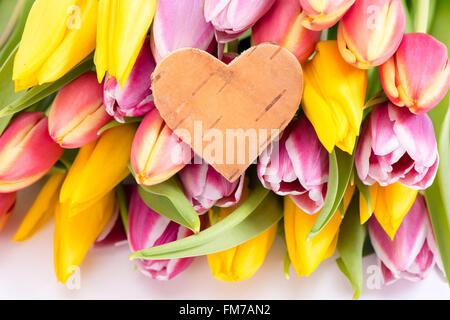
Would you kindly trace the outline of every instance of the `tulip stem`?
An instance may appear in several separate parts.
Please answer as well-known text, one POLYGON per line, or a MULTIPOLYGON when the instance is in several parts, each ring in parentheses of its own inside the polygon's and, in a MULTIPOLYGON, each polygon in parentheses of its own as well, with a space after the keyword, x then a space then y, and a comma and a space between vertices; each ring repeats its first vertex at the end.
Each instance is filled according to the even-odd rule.
POLYGON ((417 3, 415 14, 415 30, 416 32, 427 33, 428 21, 429 16, 430 0, 418 0, 417 3))
POLYGON ((126 197, 125 192, 123 186, 119 184, 116 189, 117 198, 119 203, 119 210, 122 221, 126 233, 128 236, 128 211, 126 197))

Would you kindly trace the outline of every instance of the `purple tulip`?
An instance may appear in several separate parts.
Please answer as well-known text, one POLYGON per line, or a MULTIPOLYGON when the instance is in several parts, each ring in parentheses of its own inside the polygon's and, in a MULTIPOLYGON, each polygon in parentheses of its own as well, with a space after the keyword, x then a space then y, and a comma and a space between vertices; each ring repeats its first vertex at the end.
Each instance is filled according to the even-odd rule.
MULTIPOLYGON (((130 198, 128 223, 129 241, 130 247, 133 252, 171 242, 188 236, 192 234, 190 230, 160 215, 147 206, 140 196, 135 185, 130 198)), ((138 266, 140 271, 150 278, 158 280, 169 280, 184 270, 190 265, 194 258, 180 258, 182 259, 159 260, 152 260, 138 259, 138 266)))
POLYGON ((185 195, 190 201, 198 214, 202 214, 206 212, 214 206, 223 207, 229 207, 238 203, 241 197, 244 183, 244 174, 236 181, 232 183, 228 181, 211 166, 201 159, 196 157, 191 165, 189 164, 179 172, 179 176, 185 195))
POLYGON ((104 91, 103 102, 108 113, 120 122, 124 122, 123 116, 130 117, 142 116, 154 108, 153 98, 151 88, 151 75, 156 65, 150 49, 150 38, 147 37, 128 78, 123 88, 117 80, 107 74, 104 84, 104 91))
POLYGON ((384 285, 390 284, 401 278, 416 281, 424 279, 431 270, 435 263, 442 266, 440 258, 436 251, 432 250, 430 244, 435 246, 435 240, 429 219, 426 205, 424 197, 419 194, 411 208, 404 218, 392 242, 374 216, 369 221, 368 228, 371 241, 380 263, 384 285))
POLYGON ((151 37, 151 49, 156 62, 158 63, 171 52, 178 49, 187 47, 196 48, 212 52, 216 46, 214 38, 214 28, 211 23, 206 22, 203 12, 203 4, 204 0, 180 0, 176 1, 170 0, 159 0, 157 6, 152 28, 151 37))
POLYGON ((219 43, 223 43, 231 41, 237 38, 256 23, 271 7, 276 0, 205 0, 204 9, 204 14, 207 22, 211 22, 216 30, 216 38, 219 43))
POLYGON ((264 187, 272 190, 279 195, 290 195, 293 201, 302 209, 309 214, 313 214, 320 210, 323 206, 327 188, 329 165, 328 167, 329 159, 328 153, 319 140, 311 124, 303 114, 296 120, 292 121, 290 125, 284 131, 279 142, 272 143, 260 156, 258 161, 257 170, 258 176, 264 187))
POLYGON ((355 163, 360 180, 367 185, 371 185, 377 182, 382 186, 388 185, 397 182, 414 189, 425 189, 431 185, 436 174, 439 159, 433 126, 429 117, 425 114, 416 115, 403 108, 398 107, 389 102, 375 106, 364 126, 363 131, 356 152, 356 158, 355 163))

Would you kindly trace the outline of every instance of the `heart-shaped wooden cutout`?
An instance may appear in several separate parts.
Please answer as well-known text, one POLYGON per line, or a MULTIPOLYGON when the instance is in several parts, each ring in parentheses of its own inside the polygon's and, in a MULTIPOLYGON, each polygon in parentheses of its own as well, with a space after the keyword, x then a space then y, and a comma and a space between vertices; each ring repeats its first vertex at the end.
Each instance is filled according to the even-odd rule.
POLYGON ((301 102, 303 87, 303 77, 301 65, 292 53, 282 47, 271 44, 261 44, 247 50, 227 65, 206 52, 191 48, 177 50, 162 60, 157 66, 152 76, 152 87, 155 105, 168 126, 199 155, 228 180, 232 182, 238 179, 267 146, 288 124, 294 116, 301 102))

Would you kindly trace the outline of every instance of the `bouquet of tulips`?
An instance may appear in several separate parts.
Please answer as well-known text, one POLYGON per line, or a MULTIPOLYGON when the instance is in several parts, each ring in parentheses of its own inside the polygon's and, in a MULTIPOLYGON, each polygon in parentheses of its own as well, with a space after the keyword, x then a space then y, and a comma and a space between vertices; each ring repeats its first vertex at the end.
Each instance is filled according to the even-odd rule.
MULTIPOLYGON (((421 281, 435 266, 450 279, 450 112, 449 105, 450 67, 448 59, 450 2, 443 0, 157 0, 20 0, 0 2, 0 10, 6 18, 0 25, 0 228, 4 228, 14 209, 17 192, 44 178, 43 186, 12 240, 26 241, 54 216, 54 266, 57 281, 65 283, 93 245, 105 245, 127 241, 140 270, 151 279, 167 280, 186 270, 195 257, 206 255, 213 276, 224 281, 245 281, 257 272, 277 235, 283 238, 286 248, 284 271, 288 277, 291 264, 298 276, 309 276, 321 262, 338 252, 337 265, 349 280, 358 298, 363 282, 362 257, 376 253, 385 285, 402 278, 421 281), (197 48, 228 64, 248 48, 269 42, 288 50, 297 60, 303 76, 302 98, 296 114, 278 137, 269 143, 242 175, 230 182, 199 155, 167 125, 152 92, 155 67, 182 48, 197 48)), ((173 91, 184 86, 180 79, 173 91)))

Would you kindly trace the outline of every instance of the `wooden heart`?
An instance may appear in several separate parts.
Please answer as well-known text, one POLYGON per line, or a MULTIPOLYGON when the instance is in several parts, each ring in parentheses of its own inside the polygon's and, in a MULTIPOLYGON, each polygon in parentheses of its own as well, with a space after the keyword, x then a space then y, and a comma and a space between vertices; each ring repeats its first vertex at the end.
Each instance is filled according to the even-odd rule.
POLYGON ((301 66, 293 54, 279 46, 271 44, 261 44, 247 50, 227 65, 206 52, 193 48, 177 50, 162 60, 157 66, 152 76, 152 87, 155 105, 168 126, 199 155, 228 180, 232 182, 239 178, 265 148, 288 124, 295 114, 301 101, 303 88, 303 78, 301 66))

